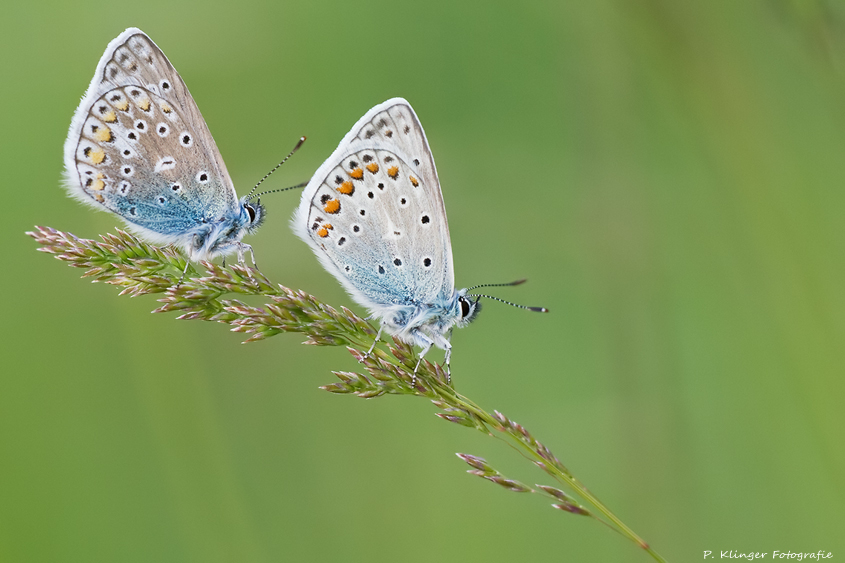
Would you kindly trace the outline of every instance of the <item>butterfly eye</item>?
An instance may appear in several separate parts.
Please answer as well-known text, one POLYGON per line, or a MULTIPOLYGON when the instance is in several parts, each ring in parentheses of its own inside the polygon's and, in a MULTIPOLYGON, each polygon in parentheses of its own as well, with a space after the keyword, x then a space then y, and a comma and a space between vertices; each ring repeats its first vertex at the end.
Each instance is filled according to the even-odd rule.
POLYGON ((255 211, 253 207, 249 205, 245 205, 244 207, 249 215, 250 220, 250 224, 251 223, 255 221, 256 214, 255 211))
POLYGON ((468 300, 464 298, 460 298, 459 301, 461 308, 461 317, 466 318, 470 313, 471 306, 468 300))

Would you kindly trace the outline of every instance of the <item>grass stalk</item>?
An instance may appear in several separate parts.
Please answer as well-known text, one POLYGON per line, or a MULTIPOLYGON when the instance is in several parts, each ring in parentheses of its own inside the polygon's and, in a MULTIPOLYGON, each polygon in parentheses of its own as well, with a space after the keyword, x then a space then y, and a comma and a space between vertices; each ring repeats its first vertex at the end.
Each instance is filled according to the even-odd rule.
POLYGON ((345 346, 366 372, 334 371, 338 381, 321 386, 326 391, 368 398, 391 394, 420 396, 429 399, 441 412, 434 413, 444 420, 481 431, 490 436, 502 439, 570 492, 552 486, 538 485, 533 488, 503 475, 479 457, 462 453, 456 454, 472 468, 468 472, 497 484, 510 491, 533 493, 552 501, 552 507, 565 512, 595 519, 622 535, 660 562, 665 560, 617 517, 570 472, 553 453, 525 428, 498 411, 488 412, 453 389, 442 366, 423 360, 414 379, 413 373, 418 357, 413 347, 394 339, 385 347, 377 346, 368 357, 363 351, 369 349, 378 331, 348 308, 335 309, 305 292, 274 284, 257 270, 236 264, 227 268, 208 262, 188 265, 186 278, 177 286, 186 265, 185 258, 172 248, 155 247, 123 231, 101 236, 102 242, 85 239, 47 227, 39 227, 28 233, 40 246, 38 250, 52 255, 71 266, 86 269, 82 276, 118 287, 121 295, 138 296, 157 293, 161 304, 154 312, 176 312, 180 320, 203 320, 228 324, 231 331, 248 334, 245 342, 256 342, 281 333, 296 332, 306 336, 305 344, 323 346, 345 346), (269 297, 269 302, 259 307, 248 305, 236 297, 246 295, 269 297))

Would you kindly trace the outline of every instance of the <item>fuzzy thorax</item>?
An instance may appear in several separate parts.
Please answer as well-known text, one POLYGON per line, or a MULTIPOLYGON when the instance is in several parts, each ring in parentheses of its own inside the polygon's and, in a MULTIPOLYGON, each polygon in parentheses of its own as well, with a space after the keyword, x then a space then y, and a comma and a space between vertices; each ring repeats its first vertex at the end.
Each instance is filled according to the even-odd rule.
POLYGON ((233 253, 238 251, 240 259, 245 248, 250 247, 241 241, 244 236, 252 233, 260 227, 265 217, 265 208, 259 203, 252 203, 243 197, 239 202, 239 214, 235 217, 221 217, 213 221, 205 220, 194 229, 185 235, 183 239, 175 244, 182 248, 192 261, 208 260, 233 253))
POLYGON ((481 307, 480 303, 465 296, 467 290, 463 289, 454 293, 451 300, 442 305, 421 304, 392 307, 386 310, 372 312, 381 319, 383 328, 389 333, 406 343, 416 345, 426 349, 432 345, 445 350, 450 349, 449 338, 453 327, 463 328, 475 319, 481 307))

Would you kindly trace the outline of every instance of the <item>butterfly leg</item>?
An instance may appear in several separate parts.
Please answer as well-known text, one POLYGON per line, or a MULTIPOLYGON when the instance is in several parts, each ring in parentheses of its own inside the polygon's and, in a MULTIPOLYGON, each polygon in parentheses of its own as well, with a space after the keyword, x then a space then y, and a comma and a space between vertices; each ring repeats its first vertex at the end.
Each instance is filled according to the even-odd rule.
POLYGON ((251 260, 254 268, 260 272, 260 270, 257 265, 254 254, 254 251, 251 245, 245 244, 247 245, 245 245, 250 254, 251 260))
POLYGON ((416 380, 416 375, 419 367, 425 356, 431 348, 434 342, 419 331, 416 331, 414 335, 416 339, 417 344, 423 348, 420 354, 419 359, 414 369, 411 386, 415 388, 416 380))
POLYGON ((185 277, 190 264, 190 259, 186 259, 186 265, 176 286, 177 290, 181 285, 184 280, 185 277))
POLYGON ((369 349, 362 357, 359 363, 363 363, 370 355, 373 351, 376 345, 379 341, 383 328, 381 324, 373 343, 369 349))
POLYGON ((451 385, 451 377, 450 360, 452 349, 452 347, 448 339, 443 342, 446 344, 445 358, 444 361, 446 367, 447 377, 447 385, 451 385))
MULTIPOLYGON (((253 268, 260 273, 260 269, 259 269, 255 260, 254 252, 252 246, 246 243, 238 242, 237 251, 238 257, 238 261, 241 266, 246 266, 245 259, 245 254, 247 250, 250 254, 251 259, 253 266, 253 268)), ((251 274, 250 273, 250 277, 255 281, 251 274)))

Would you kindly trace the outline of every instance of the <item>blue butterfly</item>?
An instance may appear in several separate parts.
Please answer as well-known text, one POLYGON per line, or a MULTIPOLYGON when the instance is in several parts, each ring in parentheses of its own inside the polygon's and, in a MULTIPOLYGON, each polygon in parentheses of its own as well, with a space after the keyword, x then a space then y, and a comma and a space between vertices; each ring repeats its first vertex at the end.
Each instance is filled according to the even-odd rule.
MULTIPOLYGON (((383 329, 404 342, 421 347, 420 362, 433 345, 445 350, 445 361, 448 371, 452 347, 450 341, 453 328, 467 326, 480 312, 479 298, 488 296, 467 293, 480 286, 455 290, 451 244, 446 214, 435 164, 423 129, 414 111, 405 99, 394 98, 372 108, 353 127, 308 183, 292 222, 293 229, 312 249, 324 267, 339 280, 355 301, 367 308, 381 322, 378 339, 383 329)), ((544 313, 546 308, 517 306, 544 313)))
POLYGON ((245 250, 253 250, 240 240, 260 227, 265 215, 264 207, 247 196, 239 200, 225 165, 200 111, 182 79, 163 53, 145 33, 130 27, 110 42, 98 64, 92 81, 73 117, 64 151, 66 186, 71 196, 95 208, 112 212, 124 220, 130 229, 151 242, 178 246, 194 261, 206 260, 236 251, 242 264, 245 250))

